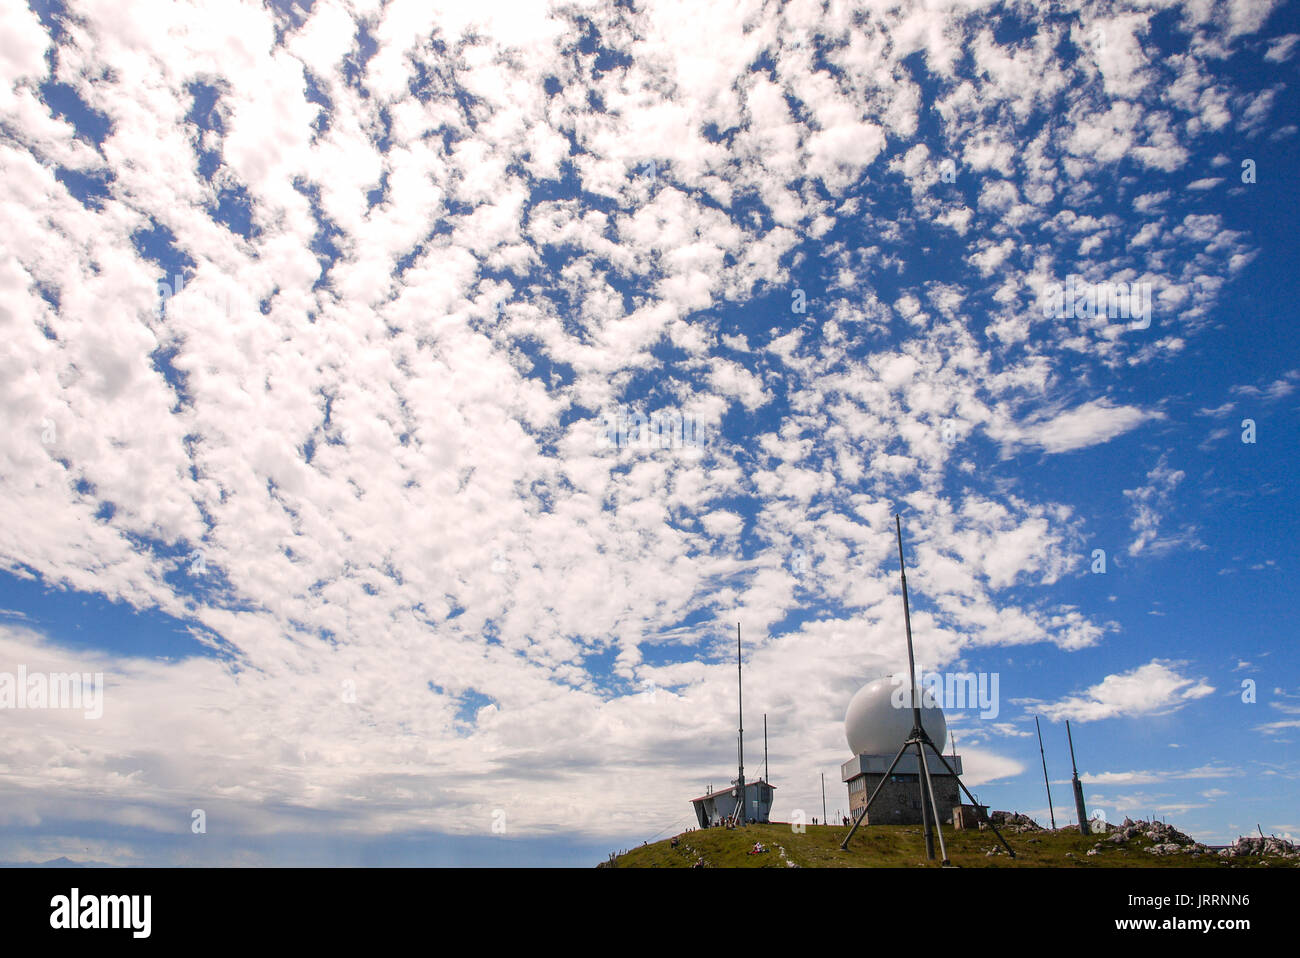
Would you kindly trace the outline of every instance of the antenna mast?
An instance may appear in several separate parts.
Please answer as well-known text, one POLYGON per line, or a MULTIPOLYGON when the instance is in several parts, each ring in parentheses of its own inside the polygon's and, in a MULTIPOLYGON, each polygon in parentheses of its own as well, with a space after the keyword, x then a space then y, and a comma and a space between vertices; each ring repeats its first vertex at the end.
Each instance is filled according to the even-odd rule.
POLYGON ((1054 832, 1056 829, 1054 812, 1045 760, 1045 756, 1038 717, 1036 715, 1035 720, 1041 754, 1045 786, 1049 803, 1049 813, 1051 817, 1051 824, 1054 832))
POLYGON ((768 753, 767 730, 766 714, 764 712, 764 756, 765 772, 763 780, 765 783, 770 781, 768 766, 768 753))
POLYGON ((746 796, 743 760, 743 678, 741 656, 741 629, 739 621, 737 627, 738 704, 738 717, 739 721, 738 740, 738 766, 736 820, 737 825, 745 822, 746 796))
MULTIPOLYGON (((913 728, 910 738, 916 740, 917 757, 923 774, 917 777, 921 788, 921 804, 922 822, 928 859, 934 860, 934 834, 931 823, 931 812, 933 809, 936 826, 938 822, 937 808, 928 808, 926 789, 930 785, 928 771, 925 767, 924 743, 929 741, 922 724, 914 661, 913 641, 910 623, 910 609, 901 536, 901 517, 896 514, 896 528, 908 652, 913 728)), ((945 849, 943 856, 944 863, 948 861, 945 849)), ((940 845, 944 844, 940 827, 940 845)), ((933 794, 930 799, 933 805, 933 794)))
POLYGON ((1067 734, 1069 741, 1073 773, 1072 778, 1072 783, 1080 834, 1085 835, 1091 834, 1087 818, 1082 787, 1077 770, 1072 742, 1072 735, 1070 731, 1069 721, 1067 720, 1067 734))
MULTIPOLYGON (((936 831, 943 865, 950 865, 942 833, 941 821, 925 750, 929 748, 971 803, 979 804, 952 766, 945 758, 923 728, 917 686, 912 635, 910 624, 910 609, 901 536, 901 517, 896 514, 896 527, 908 651, 910 685, 912 696, 913 728, 891 763, 859 812, 850 830, 838 847, 845 851, 857 829, 866 819, 871 806, 889 780, 906 752, 915 748, 918 766, 918 783, 920 787, 920 806, 928 859, 934 860, 934 840, 936 831)), ((1016 858, 1015 852, 991 821, 990 826, 1012 859, 1016 858)))
POLYGON ((909 664, 909 677, 911 684, 911 701, 913 716, 914 732, 919 730, 923 731, 920 712, 920 704, 917 694, 912 635, 910 624, 910 611, 901 536, 901 518, 896 514, 896 527, 902 589, 905 617, 905 623, 909 664))

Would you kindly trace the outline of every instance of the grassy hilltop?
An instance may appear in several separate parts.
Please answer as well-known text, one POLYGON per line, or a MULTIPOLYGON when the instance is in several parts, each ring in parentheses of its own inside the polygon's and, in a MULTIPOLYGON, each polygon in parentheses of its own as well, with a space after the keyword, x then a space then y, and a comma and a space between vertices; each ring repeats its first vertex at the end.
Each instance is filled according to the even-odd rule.
MULTIPOLYGON (((940 867, 926 859, 922 829, 918 826, 878 825, 860 827, 846 852, 837 847, 849 829, 843 826, 807 825, 805 833, 795 833, 789 824, 773 823, 729 830, 717 828, 680 833, 676 849, 669 839, 632 849, 596 867, 630 868, 691 868, 701 856, 705 867, 940 867), (755 855, 746 854, 759 841, 770 851, 755 855)), ((1012 861, 1004 852, 988 855, 991 848, 1002 848, 992 831, 956 831, 945 825, 943 835, 952 864, 963 867, 1016 867, 1125 868, 1202 867, 1209 868, 1278 866, 1293 867, 1300 863, 1290 856, 1265 854, 1225 858, 1189 841, 1178 844, 1200 853, 1174 852, 1165 833, 1154 839, 1144 833, 1148 829, 1168 830, 1163 826, 1139 822, 1136 829, 1111 828, 1106 835, 1081 836, 1074 828, 1003 833, 1018 857, 1012 861), (1145 850, 1153 845, 1165 851, 1160 855, 1145 850), (1117 831, 1126 838, 1118 842, 1113 839, 1117 831), (1087 853, 1097 847, 1095 856, 1087 853)))

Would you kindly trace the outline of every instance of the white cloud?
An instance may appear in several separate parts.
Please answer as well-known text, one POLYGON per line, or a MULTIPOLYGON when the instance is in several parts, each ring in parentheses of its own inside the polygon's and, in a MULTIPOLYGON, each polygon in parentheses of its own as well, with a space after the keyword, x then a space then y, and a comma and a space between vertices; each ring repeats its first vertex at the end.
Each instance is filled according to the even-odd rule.
POLYGON ((1281 63, 1289 59, 1294 51, 1296 44, 1300 39, 1300 34, 1289 34, 1270 40, 1265 57, 1266 61, 1281 63))
POLYGON ((1035 700, 1022 700, 1017 703, 1032 707, 1052 721, 1069 720, 1083 722, 1112 718, 1165 714, 1213 693, 1215 689, 1202 679, 1191 678, 1179 673, 1181 663, 1155 659, 1127 672, 1108 675, 1102 681, 1080 693, 1053 703, 1046 703, 1035 700))
POLYGON ((1178 534, 1161 536, 1160 527, 1170 508, 1175 491, 1185 477, 1185 472, 1168 467, 1167 459, 1163 456, 1147 475, 1148 483, 1138 488, 1124 491, 1124 496, 1131 501, 1134 515, 1130 526, 1137 536, 1128 548, 1128 554, 1134 556, 1144 552, 1159 555, 1183 545, 1194 547, 1199 545, 1195 528, 1185 525, 1178 534))
POLYGON ((1034 445, 1049 453, 1062 453, 1106 442, 1133 429, 1147 421, 1162 418, 1162 414, 1132 406, 1115 405, 1107 399, 1089 401, 1071 409, 1024 423, 1014 423, 1003 419, 991 425, 990 432, 996 439, 1013 444, 1034 445))
MULTIPOLYGON (((1226 766, 1210 765, 1196 768, 1165 771, 1152 771, 1148 770, 1119 772, 1081 773, 1079 778, 1089 785, 1144 785, 1170 781, 1194 779, 1236 777, 1242 774, 1241 770, 1226 766)), ((1203 797, 1229 794, 1217 789, 1213 789, 1202 793, 1203 797)))
POLYGON ((1235 395, 1256 398, 1269 402, 1283 398, 1295 391, 1297 382, 1300 382, 1300 370, 1291 370, 1264 387, 1249 385, 1240 385, 1232 387, 1231 392, 1235 395))

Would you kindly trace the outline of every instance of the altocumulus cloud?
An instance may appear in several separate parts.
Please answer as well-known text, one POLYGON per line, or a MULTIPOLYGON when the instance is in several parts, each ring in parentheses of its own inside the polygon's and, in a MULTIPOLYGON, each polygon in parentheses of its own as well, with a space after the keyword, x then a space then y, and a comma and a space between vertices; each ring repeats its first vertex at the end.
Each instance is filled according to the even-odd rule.
MULTIPOLYGON (((933 667, 978 646, 1038 643, 1070 650, 1098 643, 1110 626, 1035 592, 1077 568, 1082 530, 1069 505, 1007 490, 979 476, 1017 446, 1074 456, 1140 431, 1161 414, 1138 401, 1081 395, 1079 384, 1115 368, 1169 359, 1203 326, 1218 289, 1250 260, 1245 238, 1130 173, 1183 169, 1200 133, 1229 124, 1211 51, 1264 22, 1232 3, 1174 24, 1204 40, 1173 61, 1140 53, 1150 8, 1090 17, 1107 31, 1104 56, 1061 56, 1080 36, 1064 13, 1024 21, 1023 39, 1000 41, 969 2, 869 10, 820 3, 483 5, 320 1, 309 8, 251 4, 4 6, 0 63, 0 404, 8 427, 0 438, 0 561, 9 574, 163 613, 194 628, 197 655, 164 659, 137 653, 120 636, 73 657, 108 677, 102 721, 31 711, 0 747, 0 804, 23 821, 97 819, 167 831, 204 801, 244 835, 303 829, 316 812, 358 835, 416 829, 485 834, 502 808, 512 834, 618 834, 677 816, 703 769, 730 760, 730 623, 749 629, 748 697, 782 718, 771 743, 793 778, 838 760, 838 714, 863 672, 898 664, 890 521, 896 507, 928 517, 914 532, 928 602, 916 631, 933 667), (1084 316, 1050 320, 1031 308, 1043 283, 1066 273, 1153 283, 1159 337, 1119 335, 1084 316), (602 415, 622 408, 709 424, 709 444, 630 452, 602 442, 602 415), (1152 217, 1139 245, 1104 208, 1103 181, 1152 217), (604 800, 612 784, 652 772, 655 789, 638 808, 604 800), (905 266, 943 261, 935 277, 905 266)), ((1177 707, 1210 689, 1155 661, 1043 710, 1051 717, 1097 718, 1177 707)), ((34 622, 0 631, 6 662, 68 655, 34 622)), ((977 781, 1016 773, 1020 764, 987 752, 968 762, 977 781)))

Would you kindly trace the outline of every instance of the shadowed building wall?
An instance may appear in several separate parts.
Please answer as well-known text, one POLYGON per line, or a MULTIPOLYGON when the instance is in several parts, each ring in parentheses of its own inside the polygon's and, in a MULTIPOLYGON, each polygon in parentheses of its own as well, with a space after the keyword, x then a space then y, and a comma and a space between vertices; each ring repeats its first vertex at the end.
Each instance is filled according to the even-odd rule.
MULTIPOLYGON (((921 824, 921 790, 919 782, 919 764, 912 750, 902 758, 874 802, 863 824, 921 824)), ((855 817, 884 777, 894 756, 862 754, 842 765, 842 779, 848 787, 851 816, 855 817)), ((952 809, 960 803, 959 789, 956 778, 948 773, 931 753, 927 760, 941 823, 952 823, 952 809)), ((958 775, 963 771, 960 756, 944 755, 958 775)))

